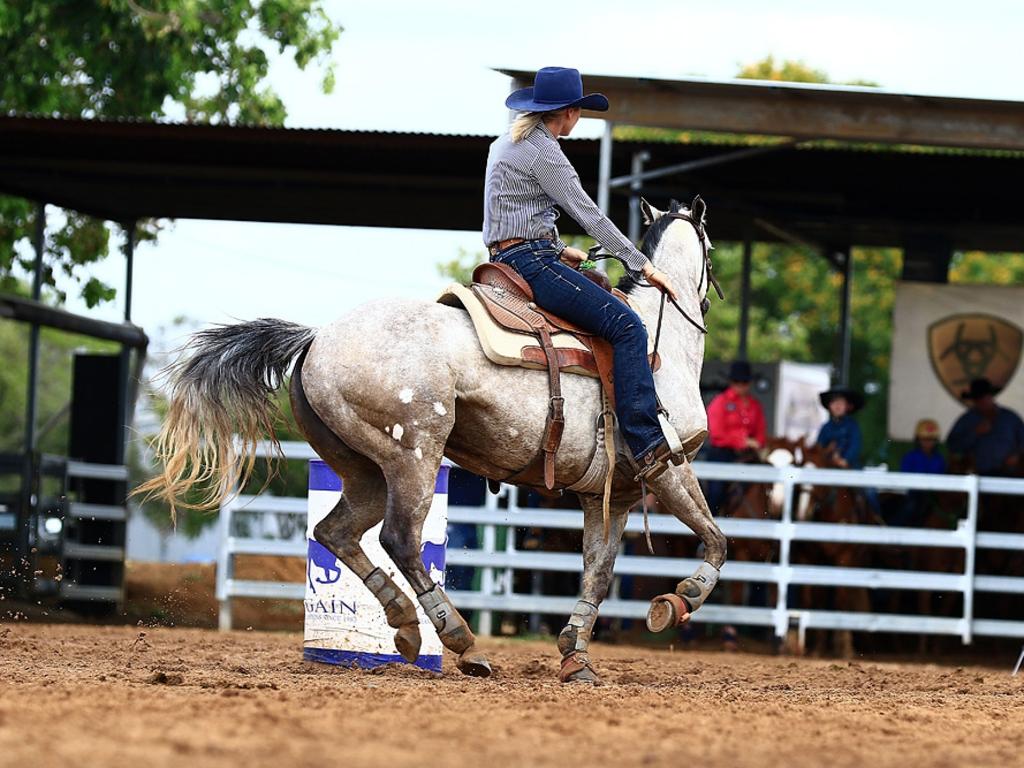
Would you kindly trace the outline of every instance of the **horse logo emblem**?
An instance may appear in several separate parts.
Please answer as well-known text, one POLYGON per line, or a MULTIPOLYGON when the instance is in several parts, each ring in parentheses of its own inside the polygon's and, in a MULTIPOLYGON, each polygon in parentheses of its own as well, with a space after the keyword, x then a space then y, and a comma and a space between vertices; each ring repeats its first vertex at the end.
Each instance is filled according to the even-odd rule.
POLYGON ((333 553, 312 539, 308 539, 307 574, 308 582, 313 594, 317 594, 316 584, 332 584, 337 582, 341 576, 340 563, 333 553), (322 570, 322 575, 315 573, 314 569, 322 570))
POLYGON ((930 325, 928 331, 929 358, 936 376, 950 395, 959 402, 961 393, 973 379, 985 377, 999 388, 1004 388, 1016 372, 1021 355, 1024 332, 1016 325, 993 315, 974 313, 952 315, 930 325))
POLYGON ((445 583, 445 575, 446 547, 445 543, 437 543, 429 541, 424 541, 421 546, 421 558, 428 573, 432 581, 444 587, 445 583))

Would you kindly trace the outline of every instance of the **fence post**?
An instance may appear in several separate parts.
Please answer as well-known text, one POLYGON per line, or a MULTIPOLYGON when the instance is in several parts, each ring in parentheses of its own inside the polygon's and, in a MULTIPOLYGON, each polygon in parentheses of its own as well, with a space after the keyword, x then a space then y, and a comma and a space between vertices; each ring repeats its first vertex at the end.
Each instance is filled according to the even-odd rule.
MULTIPOLYGON (((482 569, 480 586, 482 594, 488 598, 495 594, 494 569, 490 566, 486 566, 482 569)), ((482 550, 488 554, 496 553, 496 526, 492 523, 484 524, 482 550)), ((485 497, 485 510, 489 520, 493 520, 498 514, 498 501, 502 492, 507 490, 504 484, 496 495, 488 491, 485 497)), ((481 610, 479 613, 478 632, 481 636, 490 636, 493 631, 493 614, 491 610, 481 610)))
POLYGON ((793 504, 795 477, 794 469, 788 468, 784 471, 782 482, 784 491, 781 522, 779 536, 780 545, 777 584, 778 591, 776 608, 775 625, 776 636, 784 643, 789 627, 788 600, 789 581, 791 577, 790 556, 791 543, 793 532, 793 504))
MULTIPOLYGON (((505 526, 505 553, 511 556, 516 552, 515 535, 516 528, 513 516, 518 510, 518 486, 508 486, 506 493, 509 524, 505 526)), ((508 567, 503 571, 502 588, 503 593, 510 595, 514 593, 513 584, 514 575, 512 567, 508 567)))
POLYGON ((220 533, 220 542, 216 572, 216 596, 219 603, 218 620, 218 630, 223 631, 229 631, 232 627, 232 615, 231 598, 227 590, 227 581, 233 577, 233 557, 228 545, 231 538, 231 521, 234 499, 230 498, 220 505, 218 526, 220 533))
POLYGON ((979 476, 969 474, 966 478, 968 485, 968 495, 965 561, 964 567, 963 620, 961 631, 962 642, 966 645, 971 644, 973 639, 974 587, 976 564, 976 554, 978 519, 979 493, 979 476))

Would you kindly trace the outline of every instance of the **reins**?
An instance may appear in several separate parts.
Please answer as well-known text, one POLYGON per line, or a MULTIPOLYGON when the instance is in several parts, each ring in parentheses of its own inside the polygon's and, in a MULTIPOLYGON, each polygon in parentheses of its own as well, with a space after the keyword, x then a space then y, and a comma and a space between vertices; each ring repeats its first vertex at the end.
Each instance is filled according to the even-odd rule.
MULTIPOLYGON (((673 298, 665 291, 650 283, 639 273, 634 272, 626 263, 624 258, 611 253, 599 254, 600 245, 594 245, 588 254, 589 259, 595 261, 607 259, 615 259, 623 265, 627 277, 636 285, 643 288, 656 288, 662 291, 651 361, 652 370, 656 362, 663 322, 666 300, 670 302, 686 320, 703 334, 709 333, 704 324, 696 320, 673 298)), ((686 221, 692 225, 701 244, 704 269, 698 282, 697 294, 701 297, 700 306, 702 315, 706 314, 710 307, 710 303, 706 295, 701 295, 705 279, 714 287, 720 299, 724 300, 724 294, 714 273, 710 255, 709 241, 702 222, 687 214, 676 211, 662 214, 671 218, 686 221)), ((650 554, 654 554, 648 518, 646 482, 641 478, 641 485, 644 531, 647 547, 650 554)), ((605 541, 608 536, 607 505, 605 511, 605 541)), ((657 398, 658 411, 667 414, 659 398, 657 398)), ((606 481, 605 497, 607 501, 609 487, 606 481)), ((694 201, 694 208, 700 199, 699 195, 694 201)), ((610 481, 611 471, 606 478, 610 481)))
MULTIPOLYGON (((709 243, 703 223, 698 221, 688 214, 677 212, 670 212, 662 215, 675 219, 686 221, 693 226, 701 245, 704 268, 698 284, 697 292, 700 296, 706 278, 721 300, 725 300, 724 293, 714 273, 710 255, 709 243)), ((695 319, 673 298, 667 292, 662 291, 653 352, 656 356, 660 338, 666 299, 692 325, 702 333, 707 335, 708 331, 704 324, 695 319)), ((622 264, 629 280, 639 287, 661 289, 646 280, 643 276, 630 268, 622 257, 610 253, 598 254, 599 245, 590 249, 589 258, 594 261, 614 259, 622 264)), ((701 299, 702 316, 710 309, 710 303, 705 295, 701 299)))

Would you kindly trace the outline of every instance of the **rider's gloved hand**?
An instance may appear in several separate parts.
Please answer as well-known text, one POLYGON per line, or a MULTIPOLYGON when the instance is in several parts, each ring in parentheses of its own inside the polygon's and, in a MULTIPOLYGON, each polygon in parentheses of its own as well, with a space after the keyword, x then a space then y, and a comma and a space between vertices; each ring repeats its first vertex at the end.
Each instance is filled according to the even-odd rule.
POLYGON ((657 287, 670 296, 673 300, 678 301, 678 296, 674 286, 669 276, 654 267, 652 263, 648 262, 643 271, 643 275, 649 283, 657 287))
POLYGON ((581 250, 568 246, 566 246, 559 255, 560 260, 568 266, 577 269, 582 262, 588 258, 586 253, 581 250))

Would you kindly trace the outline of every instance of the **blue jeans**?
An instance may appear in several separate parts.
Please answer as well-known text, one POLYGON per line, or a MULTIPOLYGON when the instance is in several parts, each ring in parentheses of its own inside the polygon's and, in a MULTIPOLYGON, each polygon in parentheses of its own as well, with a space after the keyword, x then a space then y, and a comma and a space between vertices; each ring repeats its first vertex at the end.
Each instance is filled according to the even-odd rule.
POLYGON ((531 287, 537 304, 576 325, 609 341, 613 348, 614 389, 620 431, 635 458, 639 458, 654 448, 664 440, 658 417, 653 376, 647 356, 647 333, 639 316, 623 302, 573 269, 561 263, 549 240, 533 240, 512 246, 498 253, 492 260, 509 265, 524 278, 531 287))

